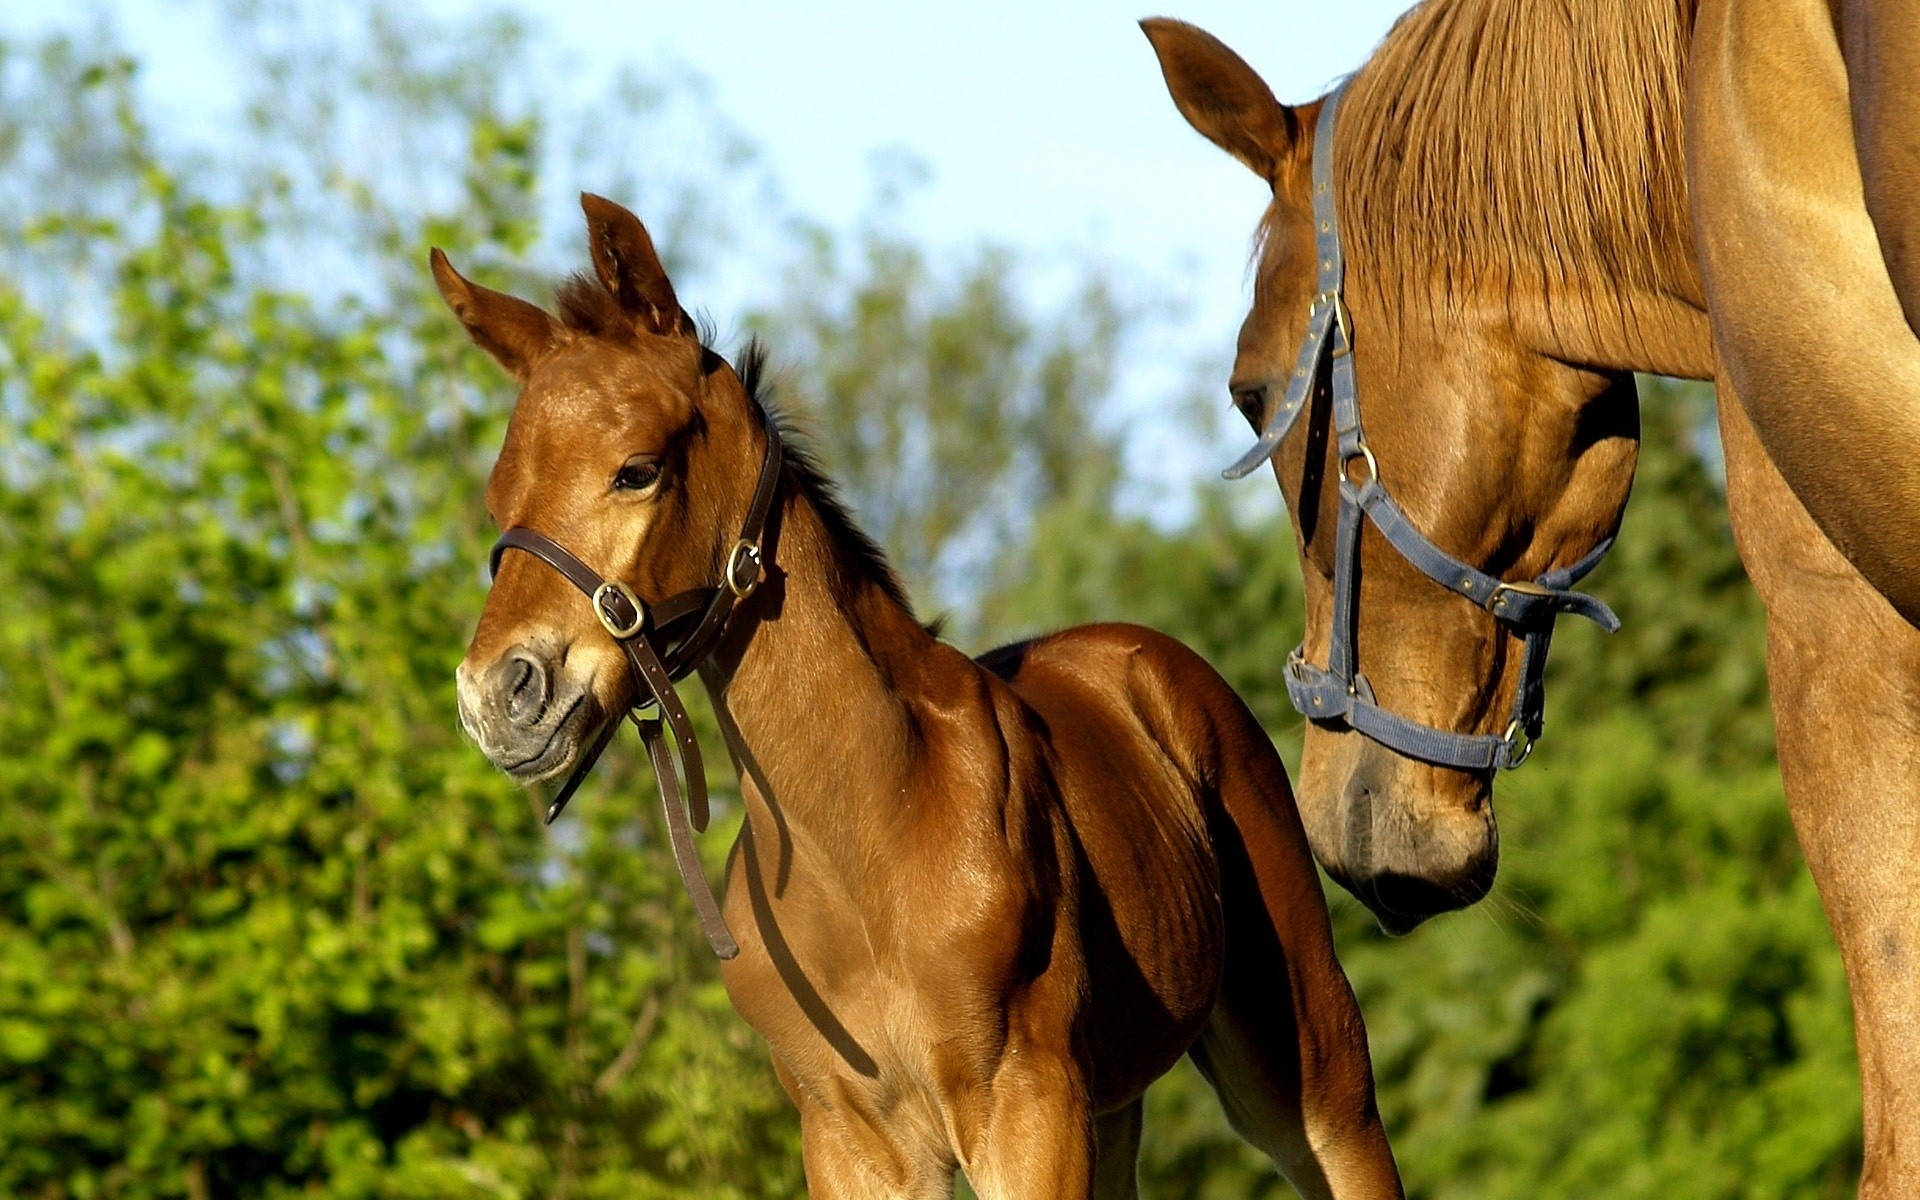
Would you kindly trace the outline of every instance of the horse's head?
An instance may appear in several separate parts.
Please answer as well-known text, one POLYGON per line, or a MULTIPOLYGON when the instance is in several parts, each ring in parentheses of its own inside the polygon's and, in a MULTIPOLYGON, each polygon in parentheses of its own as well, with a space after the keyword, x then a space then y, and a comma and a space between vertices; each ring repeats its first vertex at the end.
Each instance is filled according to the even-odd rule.
MULTIPOLYGON (((1491 267, 1472 281, 1386 268, 1366 253, 1396 231, 1374 229, 1370 238, 1348 240, 1344 286, 1353 353, 1350 362, 1369 457, 1340 453, 1327 377, 1321 376, 1271 462, 1294 523, 1308 602, 1302 662, 1328 665, 1335 619, 1342 471, 1354 486, 1376 476, 1420 537, 1490 580, 1530 581, 1585 557, 1612 535, 1625 502, 1638 445, 1630 375, 1581 367, 1535 334, 1553 322, 1515 304, 1511 276, 1491 267)), ((1414 751, 1418 736, 1364 735, 1345 720, 1308 721, 1299 802, 1316 855, 1329 872, 1396 932, 1480 898, 1492 886, 1498 849, 1490 766, 1440 765, 1414 751)), ((1255 269, 1253 306, 1241 329, 1231 383, 1232 400, 1257 431, 1267 427, 1286 391, 1323 282, 1314 205, 1313 140, 1323 103, 1283 107, 1251 68, 1218 40, 1184 23, 1145 21, 1175 103, 1194 128, 1253 170, 1272 187, 1255 269)), ((1413 724, 1495 743, 1500 766, 1518 757, 1527 731, 1515 728, 1525 632, 1496 618, 1486 595, 1463 595, 1461 574, 1444 583, 1418 567, 1368 519, 1359 521, 1358 582, 1350 618, 1362 698, 1413 724)), ((1365 219, 1366 184, 1335 164, 1333 190, 1344 226, 1365 219)))
MULTIPOLYGON (((708 587, 720 578, 753 492, 766 441, 759 415, 734 369, 700 343, 638 218, 608 200, 583 195, 595 276, 578 275, 558 291, 560 315, 464 280, 437 249, 430 260, 437 288, 474 340, 522 386, 486 495, 489 512, 500 528, 527 527, 555 540, 606 580, 623 584, 645 604, 708 587)), ((477 629, 456 674, 461 721, 491 760, 518 779, 547 779, 568 770, 606 727, 635 702, 636 688, 618 644, 585 597, 563 575, 526 553, 504 554, 477 629)))

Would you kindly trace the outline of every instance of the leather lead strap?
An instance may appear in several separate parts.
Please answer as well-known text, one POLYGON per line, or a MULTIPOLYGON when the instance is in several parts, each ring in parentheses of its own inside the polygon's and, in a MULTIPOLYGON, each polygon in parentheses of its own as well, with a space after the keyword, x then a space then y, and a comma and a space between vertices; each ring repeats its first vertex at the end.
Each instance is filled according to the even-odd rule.
MULTIPOLYGON (((628 714, 644 744, 660 790, 671 851, 679 874, 714 954, 725 961, 739 954, 699 860, 693 835, 708 828, 710 810, 703 759, 691 720, 674 684, 697 668, 716 645, 736 604, 756 589, 765 569, 762 540, 776 494, 783 460, 779 431, 765 409, 758 409, 768 444, 739 537, 721 562, 722 585, 681 593, 648 609, 622 585, 599 574, 560 543, 528 527, 505 530, 490 552, 490 571, 497 576, 505 551, 518 549, 549 565, 588 597, 599 620, 623 650, 643 697, 628 714), (655 636, 670 646, 664 653, 655 647, 655 636), (639 712, 653 707, 659 716, 648 719, 639 712), (742 578, 743 563, 753 574, 742 578)), ((619 726, 611 721, 582 756, 548 808, 546 822, 557 817, 595 765, 619 726)))

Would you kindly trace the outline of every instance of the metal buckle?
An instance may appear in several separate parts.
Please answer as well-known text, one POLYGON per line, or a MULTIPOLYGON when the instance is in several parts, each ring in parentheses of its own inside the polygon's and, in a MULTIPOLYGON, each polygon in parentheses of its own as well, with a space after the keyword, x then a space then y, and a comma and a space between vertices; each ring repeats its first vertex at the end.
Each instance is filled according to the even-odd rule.
POLYGON ((1501 581, 1496 583, 1486 602, 1486 609, 1498 617, 1502 615, 1500 610, 1504 607, 1504 593, 1510 593, 1539 597, 1553 597, 1559 594, 1556 590, 1534 581, 1505 582, 1501 581))
POLYGON ((1524 724, 1519 718, 1515 718, 1510 723, 1502 737, 1505 750, 1505 769, 1517 769, 1530 757, 1536 743, 1527 733, 1524 724))
POLYGON ((592 592, 591 605, 602 626, 617 640, 625 640, 639 633, 646 623, 646 610, 642 602, 625 584, 614 580, 605 580, 592 592), (617 594, 628 602, 636 616, 630 626, 623 627, 615 623, 607 611, 604 602, 609 593, 617 594))
POLYGON ((727 587, 738 600, 745 600, 756 590, 765 575, 759 544, 742 538, 734 544, 729 551, 723 571, 723 577, 727 587), (743 561, 751 566, 753 574, 743 583, 740 579, 740 567, 743 561))

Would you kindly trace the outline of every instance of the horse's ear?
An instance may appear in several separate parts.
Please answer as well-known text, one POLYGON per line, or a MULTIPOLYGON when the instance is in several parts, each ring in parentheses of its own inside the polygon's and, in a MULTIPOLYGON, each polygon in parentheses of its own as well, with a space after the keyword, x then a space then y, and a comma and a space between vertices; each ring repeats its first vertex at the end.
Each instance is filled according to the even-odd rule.
POLYGON ((1139 22, 1158 57, 1168 89, 1180 112, 1196 130, 1271 183, 1295 149, 1297 123, 1291 110, 1280 104, 1260 76, 1237 54, 1213 36, 1192 25, 1167 18, 1149 18, 1139 22))
POLYGON ((666 272, 641 221, 629 210, 600 196, 582 192, 581 204, 587 220, 590 253, 599 279, 625 311, 656 333, 668 334, 688 327, 666 272))
POLYGON ((564 331, 557 321, 539 307, 521 299, 469 282, 454 269, 443 252, 436 247, 430 251, 430 267, 440 294, 465 327, 473 341, 492 356, 513 377, 524 382, 536 361, 561 340, 564 331))

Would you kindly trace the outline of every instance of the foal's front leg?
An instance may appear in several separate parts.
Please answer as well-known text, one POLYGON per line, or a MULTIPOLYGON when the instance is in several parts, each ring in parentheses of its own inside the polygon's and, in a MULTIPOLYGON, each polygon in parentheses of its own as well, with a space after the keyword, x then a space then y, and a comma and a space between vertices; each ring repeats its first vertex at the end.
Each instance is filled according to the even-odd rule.
POLYGON ((1092 1195, 1095 1158, 1094 1122, 1084 1078, 1077 1065, 1067 1056, 1027 1046, 1010 1046, 993 1080, 980 1120, 981 1133, 963 1165, 979 1200, 1088 1200, 1092 1195))
POLYGON ((870 1126, 851 1127, 846 1119, 812 1104, 801 1105, 803 1162, 810 1200, 953 1200, 954 1167, 937 1144, 903 1145, 882 1140, 870 1126))

